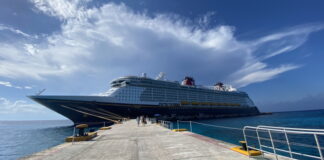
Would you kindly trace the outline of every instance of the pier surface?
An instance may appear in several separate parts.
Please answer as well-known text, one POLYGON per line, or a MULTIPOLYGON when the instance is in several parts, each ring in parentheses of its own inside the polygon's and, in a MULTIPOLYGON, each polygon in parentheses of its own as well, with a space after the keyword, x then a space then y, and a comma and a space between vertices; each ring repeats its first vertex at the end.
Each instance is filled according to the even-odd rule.
MULTIPOLYGON (((69 143, 64 143, 55 147, 34 154, 23 158, 27 160, 71 160, 99 159, 120 160, 188 160, 186 159, 195 160, 248 160, 248 157, 239 153, 230 150, 234 145, 188 132, 172 132, 172 131, 155 124, 150 124, 138 127, 134 119, 120 124, 113 125, 111 130, 98 131, 99 136, 90 141, 69 143)), ((251 158, 249 159, 275 159, 275 157, 266 154, 265 157, 251 158)))

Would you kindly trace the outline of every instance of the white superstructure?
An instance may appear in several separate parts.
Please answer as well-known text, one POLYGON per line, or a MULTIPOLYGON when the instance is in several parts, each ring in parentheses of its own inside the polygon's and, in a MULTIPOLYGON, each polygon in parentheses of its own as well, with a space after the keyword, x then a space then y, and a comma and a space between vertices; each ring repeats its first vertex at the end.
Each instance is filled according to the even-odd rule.
POLYGON ((209 105, 216 106, 220 105, 235 106, 254 106, 254 104, 245 92, 241 92, 229 87, 222 85, 223 86, 208 87, 192 85, 186 85, 184 81, 181 85, 179 82, 174 82, 163 80, 157 80, 145 77, 129 76, 125 77, 122 77, 112 81, 111 84, 111 89, 106 92, 105 96, 112 97, 118 102, 122 103, 143 104, 155 104, 153 105, 161 104, 165 105, 170 104, 186 104, 209 105))

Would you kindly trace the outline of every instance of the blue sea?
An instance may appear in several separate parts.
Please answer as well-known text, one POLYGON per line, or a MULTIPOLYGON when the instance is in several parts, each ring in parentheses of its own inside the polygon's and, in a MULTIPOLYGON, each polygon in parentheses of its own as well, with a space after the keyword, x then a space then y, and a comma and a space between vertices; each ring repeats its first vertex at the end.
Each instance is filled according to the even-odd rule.
POLYGON ((31 154, 55 146, 64 142, 65 137, 73 135, 73 123, 68 120, 59 120, 55 121, 51 120, 52 121, 0 121, 0 160, 14 160, 31 154))
MULTIPOLYGON (((65 120, 58 121, 0 121, 0 126, 1 130, 0 135, 0 159, 8 160, 17 159, 49 148, 55 146, 64 142, 65 137, 72 135, 73 129, 71 121, 65 120)), ((229 118, 206 120, 200 120, 196 122, 228 127, 241 128, 247 125, 254 126, 261 125, 282 126, 286 127, 309 128, 315 128, 324 129, 324 110, 318 110, 314 111, 284 112, 278 113, 274 113, 270 115, 265 115, 249 117, 229 118)), ((241 130, 224 129, 197 124, 193 123, 193 132, 214 138, 235 144, 239 144, 238 141, 244 138, 241 130)), ((317 155, 319 153, 314 149, 307 149, 302 148, 303 151, 317 155)), ((180 124, 180 128, 189 128, 188 123, 182 122, 180 124)), ((299 138, 307 139, 307 137, 289 137, 290 139, 299 138)), ((320 136, 320 142, 324 144, 324 139, 320 136)), ((302 159, 306 159, 306 158, 295 156, 295 158, 302 159)), ((297 150, 301 148, 291 148, 297 150)), ((176 123, 174 123, 174 127, 176 127, 176 123)), ((312 141, 311 145, 314 145, 312 141)))

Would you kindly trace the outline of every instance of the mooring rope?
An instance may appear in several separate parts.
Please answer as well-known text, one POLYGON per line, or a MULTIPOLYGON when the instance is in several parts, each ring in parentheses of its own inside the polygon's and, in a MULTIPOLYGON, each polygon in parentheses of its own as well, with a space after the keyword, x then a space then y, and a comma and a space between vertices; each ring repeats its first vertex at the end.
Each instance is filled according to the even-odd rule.
POLYGON ((82 108, 84 110, 95 113, 103 115, 111 118, 114 117, 113 119, 115 119, 120 120, 124 118, 122 117, 116 117, 116 116, 105 113, 103 113, 90 109, 83 107, 79 107, 82 108))
POLYGON ((120 123, 118 121, 108 118, 101 116, 95 115, 91 113, 89 113, 82 111, 69 107, 65 106, 66 105, 61 105, 61 107, 63 107, 77 112, 88 115, 99 118, 114 122, 115 123, 120 123))
POLYGON ((214 127, 227 129, 240 130, 240 131, 244 129, 240 128, 230 127, 223 126, 219 126, 210 124, 201 123, 192 121, 192 123, 200 124, 203 125, 210 126, 214 127))
MULTIPOLYGON (((121 117, 119 118, 125 119, 125 117, 118 115, 118 114, 107 111, 101 108, 99 108, 97 109, 108 114, 115 115, 117 117, 121 117)), ((126 117, 126 119, 127 119, 127 118, 126 117)))

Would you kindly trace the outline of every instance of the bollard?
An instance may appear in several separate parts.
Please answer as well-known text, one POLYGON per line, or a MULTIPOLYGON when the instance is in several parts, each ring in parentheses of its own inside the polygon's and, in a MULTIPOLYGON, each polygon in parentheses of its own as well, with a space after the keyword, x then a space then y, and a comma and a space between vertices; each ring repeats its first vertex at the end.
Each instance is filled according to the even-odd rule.
POLYGON ((72 137, 73 135, 72 144, 74 144, 75 131, 76 127, 74 126, 73 133, 72 137))
POLYGON ((179 131, 179 120, 177 120, 177 127, 179 131))
POLYGON ((242 149, 242 150, 247 151, 247 146, 246 141, 239 141, 240 145, 241 143, 242 149))
POLYGON ((190 130, 192 133, 192 122, 190 120, 190 130))
POLYGON ((78 136, 85 136, 86 135, 85 130, 87 127, 88 129, 88 125, 86 124, 80 124, 74 127, 78 129, 78 136))

